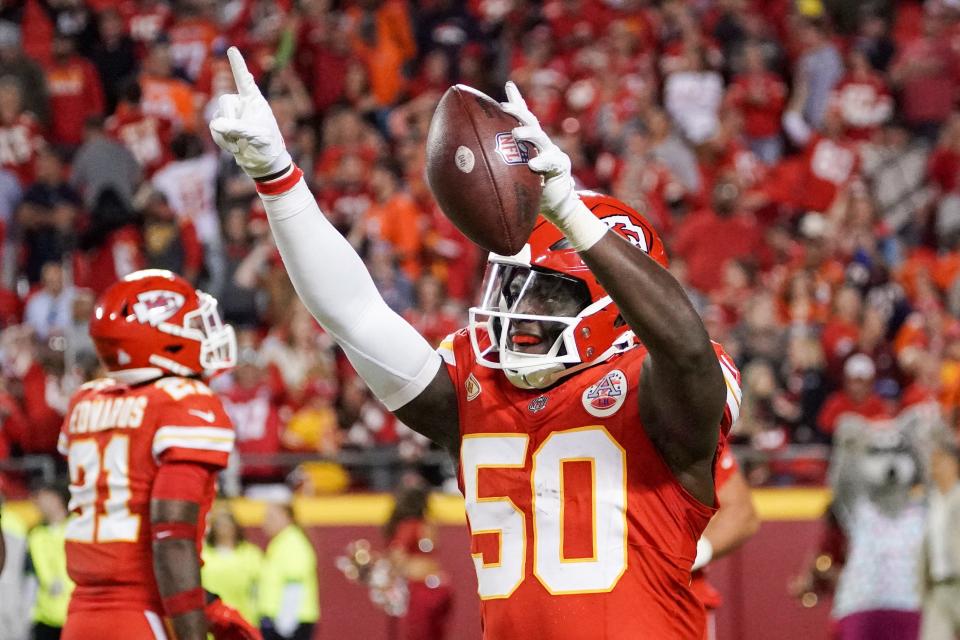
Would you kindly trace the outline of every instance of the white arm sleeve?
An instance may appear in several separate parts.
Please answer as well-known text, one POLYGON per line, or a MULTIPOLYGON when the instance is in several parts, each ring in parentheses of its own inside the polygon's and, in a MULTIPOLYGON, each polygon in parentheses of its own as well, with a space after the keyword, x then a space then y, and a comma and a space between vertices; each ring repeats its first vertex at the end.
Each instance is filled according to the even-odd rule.
POLYGON ((384 405, 393 412, 417 397, 432 381, 441 364, 440 356, 412 326, 387 306, 377 290, 364 264, 350 245, 328 221, 320 210, 305 182, 302 178, 292 190, 275 196, 261 194, 273 234, 294 287, 306 307, 343 349, 358 373, 384 405))

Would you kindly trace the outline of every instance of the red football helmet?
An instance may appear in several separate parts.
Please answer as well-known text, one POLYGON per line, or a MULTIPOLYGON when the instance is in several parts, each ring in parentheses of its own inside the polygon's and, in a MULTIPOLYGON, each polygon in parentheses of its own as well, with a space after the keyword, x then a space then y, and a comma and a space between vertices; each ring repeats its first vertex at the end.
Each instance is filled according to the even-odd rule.
POLYGON ((167 270, 149 269, 134 272, 108 288, 98 299, 90 325, 90 333, 99 356, 109 371, 119 373, 130 382, 150 379, 167 373, 182 376, 208 375, 235 365, 237 348, 233 327, 223 324, 217 309, 218 303, 212 296, 197 290, 183 278, 167 270))
MULTIPOLYGON (((502 369, 513 384, 526 389, 545 388, 567 375, 607 359, 636 345, 637 340, 620 315, 619 310, 562 233, 542 217, 535 227, 524 249, 514 256, 489 255, 480 305, 469 310, 469 333, 478 364, 491 368, 502 369), (558 335, 545 354, 534 354, 511 349, 511 323, 536 322, 551 326, 558 335)), ((663 266, 669 266, 662 240, 645 218, 627 205, 612 197, 582 190, 579 195, 586 206, 612 229, 663 266)))

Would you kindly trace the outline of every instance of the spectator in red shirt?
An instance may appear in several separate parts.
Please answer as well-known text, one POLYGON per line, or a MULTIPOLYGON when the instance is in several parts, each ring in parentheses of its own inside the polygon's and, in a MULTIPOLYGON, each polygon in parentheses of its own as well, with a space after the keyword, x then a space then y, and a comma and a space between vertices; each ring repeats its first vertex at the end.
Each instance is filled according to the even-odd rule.
POLYGON ((727 177, 720 177, 713 191, 713 210, 705 210, 691 215, 679 226, 673 248, 675 253, 688 264, 690 284, 700 292, 709 293, 721 285, 724 264, 731 259, 756 256, 762 241, 762 232, 752 214, 741 209, 739 187, 727 177))
POLYGON ((743 49, 743 71, 736 76, 730 86, 726 98, 729 105, 741 111, 744 119, 744 133, 749 147, 765 164, 772 165, 779 161, 783 148, 780 132, 780 120, 786 100, 787 90, 785 84, 778 75, 767 70, 763 47, 758 43, 750 43, 743 49))
POLYGON ((0 166, 13 172, 17 177, 23 187, 30 185, 35 178, 35 162, 37 152, 46 146, 39 123, 32 114, 23 110, 22 87, 14 77, 0 78, 0 166))
POLYGON ((823 434, 832 435, 843 415, 852 413, 870 419, 890 418, 891 413, 888 402, 874 392, 874 383, 876 372, 874 362, 869 356, 862 354, 855 354, 848 359, 844 366, 844 384, 842 389, 835 392, 828 397, 818 416, 818 428, 823 434))
POLYGON ((100 78, 96 68, 90 61, 76 54, 74 42, 69 35, 57 33, 53 40, 51 64, 47 67, 46 75, 50 98, 51 113, 50 136, 52 142, 69 149, 74 149, 83 142, 84 123, 90 116, 102 116, 104 112, 104 94, 100 78))
POLYGON ((868 140, 891 117, 893 110, 893 100, 885 80, 871 66, 867 55, 861 49, 853 49, 848 55, 848 73, 834 90, 832 98, 835 107, 838 108, 846 126, 846 133, 850 138, 860 141, 868 140))
POLYGON ((143 170, 144 175, 149 178, 172 159, 171 146, 173 124, 170 120, 161 116, 145 114, 141 107, 142 91, 136 79, 130 78, 122 87, 118 104, 115 113, 105 122, 105 131, 112 138, 123 144, 131 153, 143 170))
POLYGON ((902 116, 907 124, 918 134, 930 140, 934 140, 941 124, 949 114, 954 104, 956 89, 953 73, 955 62, 955 57, 946 38, 943 37, 943 21, 934 3, 930 3, 923 19, 923 34, 904 44, 891 69, 891 80, 900 90, 902 116))

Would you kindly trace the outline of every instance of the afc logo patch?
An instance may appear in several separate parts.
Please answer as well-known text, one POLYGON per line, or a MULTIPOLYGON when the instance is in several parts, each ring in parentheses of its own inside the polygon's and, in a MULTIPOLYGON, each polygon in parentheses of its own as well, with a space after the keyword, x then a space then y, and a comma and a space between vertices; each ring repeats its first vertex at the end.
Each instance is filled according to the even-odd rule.
POLYGON ((626 375, 621 370, 613 370, 604 375, 599 381, 584 391, 582 395, 582 402, 585 410, 590 414, 596 417, 608 417, 616 413, 624 403, 627 393, 626 375))
POLYGON ((150 290, 137 295, 138 302, 133 305, 133 310, 139 322, 156 326, 173 316, 183 307, 185 300, 184 295, 168 290, 150 290))
POLYGON ((525 145, 517 142, 511 132, 504 132, 496 134, 496 145, 495 149, 497 153, 506 164, 511 165, 526 164, 529 158, 529 154, 525 145))

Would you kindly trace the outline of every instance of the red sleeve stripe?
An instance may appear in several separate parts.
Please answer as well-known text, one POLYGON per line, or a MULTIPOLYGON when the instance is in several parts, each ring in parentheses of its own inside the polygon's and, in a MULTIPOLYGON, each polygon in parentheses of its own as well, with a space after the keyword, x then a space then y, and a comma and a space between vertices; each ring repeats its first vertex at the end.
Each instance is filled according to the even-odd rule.
POLYGON ((163 598, 162 601, 164 612, 167 617, 173 618, 195 610, 204 608, 206 604, 205 590, 201 586, 196 588, 185 591, 163 598))
POLYGON ((300 180, 304 176, 302 171, 297 165, 293 164, 288 172, 276 179, 266 182, 255 181, 256 188, 259 193, 265 195, 279 195, 293 188, 300 180))
POLYGON ((174 448, 195 449, 229 454, 233 449, 235 438, 235 433, 232 429, 216 427, 184 426, 165 426, 158 429, 154 437, 152 451, 155 458, 159 457, 167 449, 174 448))

